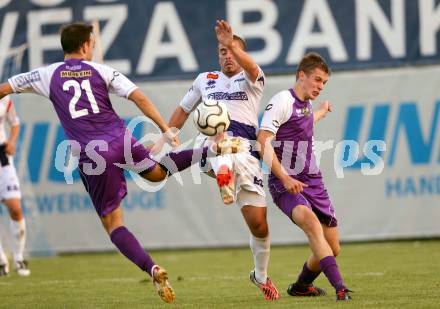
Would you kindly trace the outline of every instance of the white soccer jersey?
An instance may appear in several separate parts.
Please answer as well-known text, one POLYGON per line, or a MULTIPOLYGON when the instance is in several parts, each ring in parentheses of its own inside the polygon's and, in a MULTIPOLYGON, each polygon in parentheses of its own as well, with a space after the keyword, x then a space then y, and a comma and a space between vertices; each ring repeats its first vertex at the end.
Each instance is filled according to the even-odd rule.
POLYGON ((250 80, 246 73, 243 71, 229 78, 221 72, 217 71, 200 73, 182 100, 180 104, 184 111, 188 113, 192 112, 203 99, 213 99, 221 101, 225 103, 228 109, 231 119, 240 123, 254 127, 256 130, 258 127, 258 116, 260 101, 262 97, 265 83, 265 77, 263 72, 260 68, 258 76, 254 83, 250 80))
POLYGON ((1 99, 0 100, 0 145, 5 143, 8 139, 7 135, 6 134, 6 123, 10 126, 14 126, 19 124, 19 119, 17 115, 12 101, 10 97, 11 96, 6 96, 1 99))

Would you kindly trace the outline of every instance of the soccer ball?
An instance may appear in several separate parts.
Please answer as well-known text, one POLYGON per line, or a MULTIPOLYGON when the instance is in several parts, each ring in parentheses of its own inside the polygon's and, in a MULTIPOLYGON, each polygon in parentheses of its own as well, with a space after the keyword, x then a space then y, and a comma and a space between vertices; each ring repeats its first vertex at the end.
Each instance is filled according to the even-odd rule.
POLYGON ((193 118, 196 128, 202 133, 209 136, 213 136, 225 132, 228 128, 230 124, 230 117, 225 104, 219 101, 211 99, 208 99, 203 101, 199 104, 194 112, 193 118))

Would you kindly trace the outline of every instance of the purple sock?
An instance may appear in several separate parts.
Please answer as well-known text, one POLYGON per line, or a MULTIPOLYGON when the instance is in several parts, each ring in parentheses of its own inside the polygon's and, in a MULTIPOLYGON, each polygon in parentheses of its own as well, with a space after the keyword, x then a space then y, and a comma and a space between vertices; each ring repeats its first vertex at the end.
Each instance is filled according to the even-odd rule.
POLYGON ((320 266, 322 271, 326 276, 333 287, 338 291, 345 288, 342 278, 337 265, 336 260, 334 256, 327 256, 320 260, 320 266))
POLYGON ((124 226, 121 226, 112 231, 110 235, 111 240, 114 244, 119 250, 122 254, 144 271, 151 275, 151 269, 155 264, 152 259, 147 252, 146 253, 133 234, 124 226))
POLYGON ((303 267, 302 271, 298 277, 297 282, 298 284, 303 285, 311 285, 314 280, 320 275, 321 271, 315 272, 311 271, 307 266, 307 262, 306 262, 303 267))
POLYGON ((205 148, 190 149, 177 152, 171 152, 167 154, 161 159, 160 164, 163 167, 168 171, 170 175, 177 172, 184 170, 192 165, 201 162, 199 161, 205 160, 208 155, 208 147, 203 147, 205 148))

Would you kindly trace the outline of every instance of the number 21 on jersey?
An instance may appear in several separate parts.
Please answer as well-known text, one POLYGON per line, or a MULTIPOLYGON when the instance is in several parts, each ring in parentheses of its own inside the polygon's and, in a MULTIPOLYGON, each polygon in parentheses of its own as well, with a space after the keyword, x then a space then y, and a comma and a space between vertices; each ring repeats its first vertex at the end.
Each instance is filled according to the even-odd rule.
POLYGON ((88 110, 84 109, 76 110, 75 107, 81 96, 81 89, 85 91, 93 112, 95 114, 100 113, 99 108, 91 88, 90 82, 87 78, 80 83, 75 80, 68 80, 63 83, 63 90, 66 91, 73 87, 74 91, 73 97, 71 99, 69 103, 69 109, 72 119, 75 119, 83 116, 88 115, 88 110))

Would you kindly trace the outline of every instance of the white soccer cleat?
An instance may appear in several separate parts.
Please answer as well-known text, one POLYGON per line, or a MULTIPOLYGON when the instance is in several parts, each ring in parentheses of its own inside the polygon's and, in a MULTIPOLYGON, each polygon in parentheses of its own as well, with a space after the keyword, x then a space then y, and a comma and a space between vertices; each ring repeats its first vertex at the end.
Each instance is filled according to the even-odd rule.
POLYGON ((158 265, 154 265, 151 271, 152 273, 153 284, 154 284, 161 299, 165 302, 170 303, 174 302, 175 298, 176 298, 175 293, 168 281, 168 275, 165 269, 164 269, 158 265))
POLYGON ((6 264, 1 264, 0 267, 0 277, 4 276, 8 276, 9 274, 9 266, 6 262, 6 264))
POLYGON ((228 205, 233 203, 235 199, 235 181, 233 173, 229 167, 225 164, 224 164, 220 166, 216 176, 217 183, 219 187, 221 197, 224 203, 224 204, 228 205))
POLYGON ((18 275, 24 277, 29 276, 31 273, 30 269, 28 267, 28 262, 25 260, 21 261, 16 261, 15 264, 15 270, 18 275))

